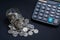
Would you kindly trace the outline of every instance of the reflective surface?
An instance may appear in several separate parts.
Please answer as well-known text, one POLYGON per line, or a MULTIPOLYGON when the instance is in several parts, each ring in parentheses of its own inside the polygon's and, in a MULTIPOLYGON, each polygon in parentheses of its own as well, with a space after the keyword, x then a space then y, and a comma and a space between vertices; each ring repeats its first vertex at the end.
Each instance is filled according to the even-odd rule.
POLYGON ((56 28, 52 27, 54 26, 49 26, 48 24, 48 26, 41 23, 30 21, 30 23, 35 25, 36 27, 34 28, 37 28, 40 32, 38 34, 34 34, 33 36, 26 37, 28 38, 17 36, 19 37, 14 38, 13 36, 8 34, 8 28, 9 30, 8 26, 9 22, 6 18, 6 13, 5 15, 7 9, 8 10, 10 8, 14 8, 15 7, 20 9, 22 14, 25 18, 31 19, 32 13, 36 4, 37 0, 18 0, 20 1, 14 0, 3 0, 5 1, 1 0, 0 1, 0 6, 1 4, 0 9, 0 19, 1 17, 0 22, 0 40, 60 40, 60 27, 56 28))

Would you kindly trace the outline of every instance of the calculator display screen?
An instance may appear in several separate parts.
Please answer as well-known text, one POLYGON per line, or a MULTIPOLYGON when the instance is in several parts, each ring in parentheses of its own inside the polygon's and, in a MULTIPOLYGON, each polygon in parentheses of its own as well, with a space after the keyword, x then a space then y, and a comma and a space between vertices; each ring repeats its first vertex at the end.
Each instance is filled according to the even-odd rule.
POLYGON ((55 1, 60 2, 60 0, 52 0, 50 1, 55 1))

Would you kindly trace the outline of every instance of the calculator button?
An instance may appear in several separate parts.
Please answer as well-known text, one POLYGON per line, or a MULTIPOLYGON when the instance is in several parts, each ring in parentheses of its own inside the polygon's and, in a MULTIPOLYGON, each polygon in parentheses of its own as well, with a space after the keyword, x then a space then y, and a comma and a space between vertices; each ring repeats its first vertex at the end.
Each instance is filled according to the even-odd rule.
POLYGON ((51 11, 51 14, 55 14, 55 12, 51 11))
POLYGON ((52 17, 54 17, 54 15, 52 14, 49 15, 52 17))
POLYGON ((56 6, 51 6, 54 8, 56 8, 56 6))
POLYGON ((42 5, 42 9, 45 9, 44 5, 43 7, 42 5))
POLYGON ((48 17, 48 15, 46 14, 44 14, 44 17, 48 17))
POLYGON ((47 4, 43 3, 44 6, 47 6, 45 5, 47 4))
POLYGON ((34 10, 39 11, 39 9, 37 8, 34 10))
POLYGON ((51 5, 48 5, 48 7, 51 7, 51 5))
POLYGON ((58 5, 59 7, 60 5, 60 4, 58 5))
POLYGON ((44 12, 44 10, 40 10, 40 12, 44 12))
POLYGON ((59 18, 60 16, 56 16, 54 17, 59 18))
POLYGON ((54 23, 57 24, 58 24, 59 19, 58 21, 58 19, 54 19, 54 23))
POLYGON ((47 18, 43 18, 43 21, 47 21, 47 18))
POLYGON ((38 8, 41 6, 39 5, 35 6, 38 8))
POLYGON ((42 19, 42 17, 40 16, 38 16, 38 19, 42 19))
POLYGON ((32 16, 35 18, 37 18, 37 16, 35 15, 32 16))
POLYGON ((48 20, 49 23, 53 23, 53 18, 51 17, 49 17, 48 20))
POLYGON ((57 10, 57 12, 60 12, 60 10, 57 10))
POLYGON ((34 12, 34 14, 38 14, 38 12, 34 12))
POLYGON ((57 10, 52 8, 52 11, 56 11, 57 10))
POLYGON ((46 14, 49 14, 49 11, 45 11, 46 14))
POLYGON ((60 13, 56 13, 56 15, 60 15, 60 13))
POLYGON ((39 13, 39 16, 43 16, 43 13, 39 13))
POLYGON ((60 9, 60 7, 57 8, 60 9))
POLYGON ((46 10, 50 10, 51 9, 47 7, 46 10))

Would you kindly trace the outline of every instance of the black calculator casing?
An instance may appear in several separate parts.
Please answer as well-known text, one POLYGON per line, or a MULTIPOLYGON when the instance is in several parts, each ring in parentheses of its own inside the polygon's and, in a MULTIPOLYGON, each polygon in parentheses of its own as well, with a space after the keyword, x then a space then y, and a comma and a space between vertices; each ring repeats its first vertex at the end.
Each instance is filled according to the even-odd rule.
POLYGON ((51 1, 44 2, 38 1, 36 4, 32 17, 32 19, 37 21, 41 22, 52 25, 57 26, 60 24, 60 3, 59 2, 51 1))

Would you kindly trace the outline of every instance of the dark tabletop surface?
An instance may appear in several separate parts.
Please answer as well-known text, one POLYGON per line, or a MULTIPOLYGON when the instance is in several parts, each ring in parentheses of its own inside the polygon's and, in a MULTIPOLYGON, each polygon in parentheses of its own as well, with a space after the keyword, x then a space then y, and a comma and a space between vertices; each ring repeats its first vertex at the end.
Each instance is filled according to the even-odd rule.
POLYGON ((32 21, 31 18, 32 14, 34 10, 34 8, 36 4, 37 0, 0 0, 0 40, 60 40, 60 27, 56 27, 56 28, 52 26, 48 26, 37 22, 32 21), (39 32, 38 34, 31 35, 33 36, 23 37, 19 36, 15 38, 11 35, 9 35, 7 31, 8 31, 9 27, 8 29, 9 20, 8 22, 6 15, 6 10, 10 9, 8 8, 19 8, 21 12, 24 17, 30 19, 30 23, 36 26, 34 27, 36 28, 40 31, 39 32))

